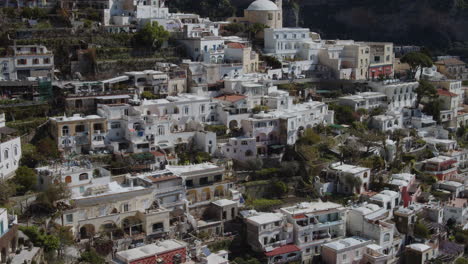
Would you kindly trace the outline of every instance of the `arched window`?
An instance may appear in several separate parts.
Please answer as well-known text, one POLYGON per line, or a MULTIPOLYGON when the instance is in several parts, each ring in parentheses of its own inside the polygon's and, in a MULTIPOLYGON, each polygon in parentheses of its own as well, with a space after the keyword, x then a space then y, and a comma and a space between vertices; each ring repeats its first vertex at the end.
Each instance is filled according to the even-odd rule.
POLYGON ((68 136, 69 134, 69 127, 67 126, 63 126, 62 129, 62 136, 68 136))
POLYGON ((368 172, 365 172, 363 176, 365 178, 369 177, 368 176, 368 172))
POLYGON ((79 179, 80 181, 85 180, 87 180, 89 178, 88 173, 83 173, 79 175, 79 179))
POLYGON ((65 183, 71 183, 72 181, 72 177, 70 176, 66 176, 65 179, 65 183))
POLYGON ((390 241, 390 234, 388 233, 387 232, 384 236, 384 242, 386 242, 390 241))
POLYGON ((14 149, 14 155, 17 156, 18 154, 18 146, 15 146, 14 149))
POLYGON ((9 150, 7 149, 5 150, 4 151, 4 159, 8 159, 9 157, 9 150))

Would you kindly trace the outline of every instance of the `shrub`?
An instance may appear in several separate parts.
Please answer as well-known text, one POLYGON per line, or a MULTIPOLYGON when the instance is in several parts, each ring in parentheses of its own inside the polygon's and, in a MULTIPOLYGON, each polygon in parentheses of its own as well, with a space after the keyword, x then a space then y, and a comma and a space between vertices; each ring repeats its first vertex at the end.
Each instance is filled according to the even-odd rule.
POLYGON ((277 199, 256 199, 247 203, 256 210, 259 211, 269 211, 274 207, 276 207, 282 204, 282 201, 277 199))

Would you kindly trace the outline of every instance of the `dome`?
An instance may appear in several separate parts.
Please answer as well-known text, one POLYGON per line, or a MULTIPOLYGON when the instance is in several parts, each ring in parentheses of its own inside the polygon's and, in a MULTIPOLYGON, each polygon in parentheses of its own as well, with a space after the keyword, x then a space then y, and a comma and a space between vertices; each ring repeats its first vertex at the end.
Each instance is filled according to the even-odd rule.
POLYGON ((279 9, 277 5, 271 1, 269 0, 257 0, 250 4, 250 6, 246 9, 249 11, 278 11, 279 9))

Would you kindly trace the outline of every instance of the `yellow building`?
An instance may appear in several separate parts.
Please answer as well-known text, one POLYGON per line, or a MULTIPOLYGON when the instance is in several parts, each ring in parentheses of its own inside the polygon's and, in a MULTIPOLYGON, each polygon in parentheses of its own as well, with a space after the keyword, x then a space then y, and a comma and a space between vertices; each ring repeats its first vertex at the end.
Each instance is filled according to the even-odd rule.
MULTIPOLYGON (((282 0, 277 0, 275 2, 268 0, 256 0, 250 4, 248 8, 244 10, 244 17, 234 17, 228 18, 229 22, 237 23, 241 23, 252 24, 259 23, 265 25, 269 28, 282 28, 283 24, 282 11, 282 0)), ((264 37, 261 33, 259 37, 264 37)))

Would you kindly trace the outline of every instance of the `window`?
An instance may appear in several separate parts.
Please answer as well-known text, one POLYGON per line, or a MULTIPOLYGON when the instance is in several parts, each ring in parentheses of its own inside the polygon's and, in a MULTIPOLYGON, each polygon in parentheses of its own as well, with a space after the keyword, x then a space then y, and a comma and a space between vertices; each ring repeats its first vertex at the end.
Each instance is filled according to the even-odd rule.
POLYGON ((355 252, 355 256, 358 257, 359 257, 360 253, 359 250, 356 250, 355 252))
POLYGON ((85 131, 85 126, 83 125, 76 125, 75 127, 75 131, 76 133, 80 133, 85 131))
POLYGON ((27 64, 27 60, 25 59, 18 59, 17 62, 18 65, 26 65, 27 64))
POLYGON ((85 191, 85 187, 84 186, 80 186, 79 191, 81 192, 79 193, 84 193, 85 191))
POLYGON ((190 107, 186 106, 184 108, 184 112, 187 116, 189 113, 189 108, 190 107))
POLYGON ((65 183, 71 183, 72 181, 72 177, 70 176, 66 176, 65 179, 65 183))
POLYGON ((123 205, 123 210, 124 212, 128 212, 130 208, 129 209, 129 204, 128 203, 123 205))
POLYGON ((384 236, 384 242, 386 242, 390 241, 390 234, 388 233, 387 232, 384 236))
POLYGON ((68 214, 67 213, 66 218, 67 223, 72 223, 73 221, 73 214, 68 214))
POLYGON ((8 159, 9 157, 9 151, 7 148, 4 152, 4 159, 8 159))
POLYGON ((164 135, 165 134, 165 130, 164 126, 158 126, 158 135, 164 135))
POLYGON ((268 20, 273 20, 273 15, 274 14, 270 13, 268 15, 268 20))
POLYGON ((164 231, 164 224, 162 223, 156 223, 152 225, 152 231, 155 232, 160 232, 164 231))
POLYGON ((200 109, 201 113, 204 113, 205 111, 205 105, 201 105, 200 109))
POLYGON ((346 254, 343 254, 342 259, 345 260, 346 260, 347 256, 346 254))
POLYGON ((63 126, 62 129, 62 136, 68 136, 69 134, 69 130, 68 126, 63 126))
POLYGON ((34 58, 32 62, 34 65, 40 64, 39 63, 39 59, 38 58, 34 58))
POLYGON ((246 141, 241 141, 241 145, 248 145, 248 142, 246 141))
POLYGON ((112 123, 111 124, 111 129, 117 129, 121 127, 120 123, 118 122, 114 122, 112 123))
POLYGON ((16 145, 14 148, 14 155, 17 156, 18 154, 18 148, 16 145))
POLYGON ((97 131, 95 130, 102 131, 103 129, 103 124, 101 123, 95 123, 97 124, 93 124, 93 130, 97 131))
POLYGON ((79 179, 80 181, 84 180, 88 180, 89 176, 88 177, 88 173, 83 173, 79 175, 79 179))

